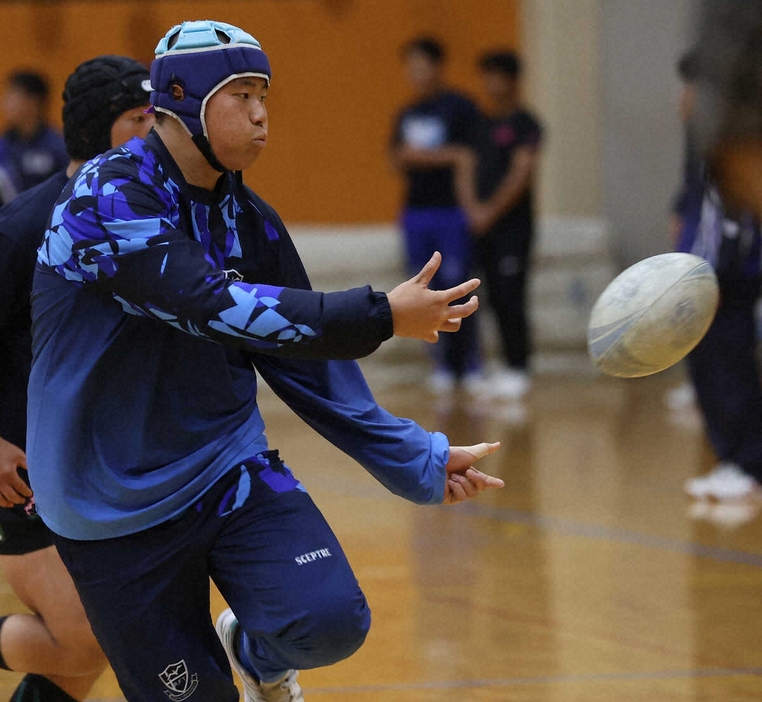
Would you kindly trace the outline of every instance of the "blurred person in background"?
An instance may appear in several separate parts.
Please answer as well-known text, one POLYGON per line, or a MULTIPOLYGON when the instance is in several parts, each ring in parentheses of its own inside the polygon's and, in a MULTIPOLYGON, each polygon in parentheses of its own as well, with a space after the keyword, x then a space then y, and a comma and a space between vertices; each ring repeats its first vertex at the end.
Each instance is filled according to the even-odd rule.
POLYGON ((4 167, 0 166, 0 206, 9 203, 17 193, 12 181, 9 173, 4 167))
POLYGON ((71 160, 68 166, 43 183, 22 193, 9 205, 0 210, 0 569, 20 600, 31 610, 31 614, 13 614, 0 618, 0 668, 28 672, 11 698, 12 702, 66 702, 83 699, 106 666, 106 660, 93 635, 71 579, 55 549, 50 532, 36 513, 27 477, 25 448, 28 381, 31 361, 31 320, 30 297, 36 255, 54 204, 71 174, 85 161, 136 136, 146 136, 155 119, 143 111, 149 107, 148 70, 133 59, 117 56, 102 56, 81 64, 68 79, 63 96, 64 139, 71 160))
POLYGON ((676 250, 700 255, 713 265, 720 287, 720 301, 716 315, 708 332, 686 359, 689 373, 710 442, 719 462, 708 474, 686 480, 685 490, 692 498, 730 500, 748 498, 756 493, 762 480, 762 389, 757 362, 756 304, 760 294, 760 230, 758 220, 746 210, 726 204, 721 198, 715 182, 695 144, 692 128, 698 90, 703 77, 699 51, 693 48, 678 61, 678 72, 683 82, 679 113, 686 127, 686 154, 682 186, 675 205, 671 228, 676 250))
MULTIPOLYGON (((439 41, 430 37, 418 37, 405 44, 402 49, 408 79, 415 94, 414 100, 396 116, 390 152, 392 163, 405 179, 406 196, 401 219, 408 267, 411 272, 419 270, 436 250, 441 253, 443 262, 432 283, 435 288, 448 289, 468 279, 472 263, 472 249, 466 221, 456 197, 453 172, 463 157, 470 133, 478 118, 477 108, 469 98, 447 87, 443 73, 445 50, 439 41)), ((479 391, 482 387, 478 332, 476 316, 464 319, 459 332, 442 336, 432 350, 434 369, 428 380, 428 389, 437 394, 450 393, 460 380, 467 391, 479 391)))
POLYGON ((692 498, 741 499, 754 496, 762 479, 762 395, 757 358, 756 304, 760 294, 760 223, 747 212, 732 210, 723 203, 713 185, 709 182, 704 194, 699 221, 693 238, 683 237, 681 250, 702 256, 714 266, 720 288, 720 301, 716 315, 704 338, 687 357, 688 368, 709 439, 719 462, 707 475, 686 480, 685 490, 692 498))
MULTIPOLYGON (((759 278, 752 268, 760 264, 757 259, 759 244, 744 231, 750 228, 757 230, 762 214, 762 4, 756 0, 703 0, 701 10, 697 46, 698 77, 695 82, 695 102, 689 121, 691 137, 706 165, 707 175, 714 187, 715 210, 733 213, 733 222, 722 241, 725 249, 735 243, 746 257, 745 272, 759 278)), ((686 491, 696 496, 717 494, 718 485, 724 494, 747 495, 757 492, 760 479, 759 465, 730 465, 733 470, 723 470, 718 483, 716 469, 707 476, 686 483, 686 491)), ((713 338, 708 335, 707 344, 714 342, 716 353, 724 356, 729 367, 736 351, 734 338, 713 338)), ((737 311, 738 317, 745 317, 746 341, 743 347, 748 358, 752 333, 756 342, 750 301, 743 302, 745 312, 737 311)), ((759 382, 758 376, 749 372, 751 358, 741 362, 747 368, 746 391, 756 392, 759 382)), ((761 410, 755 406, 747 409, 744 426, 757 422, 761 410)), ((728 307, 724 299, 710 333, 719 329, 728 307)), ((715 211, 715 220, 721 219, 715 211)))
POLYGON ((696 85, 699 74, 697 50, 694 48, 682 55, 677 64, 677 72, 682 84, 678 101, 678 115, 684 127, 685 138, 682 180, 673 204, 669 225, 670 238, 677 251, 686 247, 686 241, 694 238, 700 215, 704 189, 704 165, 695 145, 692 132, 689 127, 696 100, 696 85))
POLYGON ((46 180, 55 173, 65 168, 69 161, 63 139, 60 134, 49 126, 46 121, 49 93, 48 82, 42 74, 32 71, 16 71, 8 77, 2 103, 6 130, 0 138, 0 166, 8 176, 16 192, 21 192, 46 180))
POLYGON ((696 102, 690 125, 696 145, 704 157, 723 202, 735 209, 751 212, 758 219, 762 220, 762 4, 757 0, 702 0, 698 43, 698 58, 701 74, 696 86, 696 102))
POLYGON ((521 61, 515 52, 504 50, 494 50, 484 53, 478 62, 489 103, 488 111, 474 131, 475 158, 465 164, 458 186, 476 246, 477 259, 484 274, 489 304, 495 313, 499 333, 501 358, 488 384, 490 394, 507 399, 521 399, 531 388, 530 366, 531 344, 527 305, 527 288, 535 230, 533 193, 543 133, 539 120, 521 105, 519 93, 521 61))

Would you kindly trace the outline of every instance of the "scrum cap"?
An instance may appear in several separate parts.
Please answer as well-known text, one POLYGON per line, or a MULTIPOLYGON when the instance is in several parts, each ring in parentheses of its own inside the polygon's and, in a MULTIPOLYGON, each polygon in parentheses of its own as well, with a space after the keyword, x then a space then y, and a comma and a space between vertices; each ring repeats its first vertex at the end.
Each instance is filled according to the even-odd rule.
POLYGON ((70 158, 77 160, 87 160, 111 149, 111 128, 118 117, 126 111, 149 104, 149 73, 147 68, 133 59, 116 55, 105 55, 91 59, 79 65, 66 81, 63 97, 63 131, 67 152, 70 158))
POLYGON ((249 34, 230 24, 208 20, 183 22, 169 30, 156 47, 155 58, 151 66, 151 102, 155 110, 172 115, 184 125, 196 145, 215 169, 222 171, 228 170, 216 159, 209 143, 205 116, 206 106, 212 95, 228 82, 241 77, 261 77, 269 83, 271 74, 269 62, 258 41, 249 34))

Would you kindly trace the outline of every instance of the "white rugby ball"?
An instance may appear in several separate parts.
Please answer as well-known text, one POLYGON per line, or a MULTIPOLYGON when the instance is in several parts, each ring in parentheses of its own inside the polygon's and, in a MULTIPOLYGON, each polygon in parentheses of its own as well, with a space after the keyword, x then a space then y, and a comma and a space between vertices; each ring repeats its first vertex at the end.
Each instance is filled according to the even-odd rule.
POLYGON ((595 365, 605 374, 621 377, 641 377, 659 372, 673 365, 686 356, 702 339, 712 322, 719 302, 718 282, 711 265, 701 257, 685 253, 667 253, 647 258, 627 268, 608 285, 596 302, 591 313, 587 334, 589 354, 595 365))

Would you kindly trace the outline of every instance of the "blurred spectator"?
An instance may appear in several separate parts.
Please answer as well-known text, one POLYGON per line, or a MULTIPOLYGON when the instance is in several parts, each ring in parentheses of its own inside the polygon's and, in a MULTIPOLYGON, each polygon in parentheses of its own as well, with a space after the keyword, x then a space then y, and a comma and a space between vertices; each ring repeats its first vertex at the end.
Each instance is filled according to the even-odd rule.
POLYGON ((485 91, 489 100, 488 112, 475 130, 474 141, 476 160, 464 169, 464 181, 459 183, 471 230, 475 238, 477 257, 484 275, 489 303, 496 315, 500 337, 502 358, 495 373, 489 380, 489 392, 496 396, 517 400, 530 390, 530 328, 527 310, 527 287, 534 235, 533 190, 542 137, 542 128, 537 118, 521 105, 519 94, 520 59, 513 51, 486 52, 479 61, 485 91))
POLYGON ((8 171, 4 168, 0 166, 0 207, 13 199, 17 193, 8 171))
POLYGON ((700 221, 690 250, 708 260, 714 266, 720 286, 720 302, 716 316, 706 335, 686 359, 710 442, 720 462, 708 475, 687 480, 685 491, 694 498, 736 499, 750 497, 757 491, 762 480, 762 389, 757 362, 756 304, 760 291, 760 226, 750 215, 727 211, 713 187, 708 187, 704 196, 700 221))
POLYGON ((691 121, 691 128, 699 149, 705 156, 723 202, 738 210, 747 210, 762 220, 762 3, 757 0, 704 0, 701 4, 702 12, 698 44, 698 61, 701 73, 696 89, 696 106, 691 121))
POLYGON ((704 168, 689 125, 695 107, 698 72, 698 53, 693 49, 683 55, 678 62, 677 69, 681 84, 681 90, 678 102, 678 114, 684 126, 685 139, 682 183, 674 202, 669 228, 670 237, 677 250, 683 250, 687 247, 680 239, 684 236, 690 238, 694 236, 700 214, 704 188, 704 168))
POLYGON ((754 217, 741 209, 729 207, 721 198, 703 159, 695 141, 694 123, 701 87, 706 79, 705 66, 702 62, 700 49, 694 49, 683 55, 678 64, 678 72, 684 84, 678 112, 687 127, 685 164, 682 187, 674 208, 673 228, 676 250, 700 255, 713 265, 720 285, 720 303, 714 321, 703 339, 687 358, 689 373, 710 442, 719 461, 707 475, 686 480, 685 491, 694 498, 738 499, 750 496, 757 491, 762 480, 762 391, 757 364, 756 304, 760 291, 760 227, 754 217))
POLYGON ((48 179, 52 175, 66 167, 69 161, 62 136, 47 125, 46 119, 49 93, 47 81, 43 75, 30 71, 18 71, 9 76, 2 102, 6 130, 0 139, 0 166, 8 174, 16 192, 21 192, 48 179))
MULTIPOLYGON (((403 109, 397 117, 391 144, 391 158, 395 166, 405 177, 406 193, 402 222, 407 260, 411 272, 419 271, 436 250, 442 254, 442 264, 431 284, 431 288, 448 289, 468 279, 472 261, 471 243, 464 215, 457 202, 454 184, 454 167, 463 158, 468 137, 478 117, 477 109, 470 99, 446 86, 443 75, 444 49, 436 39, 421 36, 405 44, 402 51, 409 80, 415 93, 414 102, 403 109)), ((460 379, 468 391, 480 389, 481 370, 476 317, 472 316, 463 320, 459 333, 442 335, 433 348, 434 370, 427 385, 435 393, 450 392, 460 379)))

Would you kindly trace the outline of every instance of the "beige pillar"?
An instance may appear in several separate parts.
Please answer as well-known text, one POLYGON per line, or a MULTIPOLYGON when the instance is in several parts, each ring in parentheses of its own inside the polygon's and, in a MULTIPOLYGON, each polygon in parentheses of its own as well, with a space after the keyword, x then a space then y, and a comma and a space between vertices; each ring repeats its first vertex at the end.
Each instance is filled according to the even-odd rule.
POLYGON ((543 215, 554 217, 599 217, 601 213, 601 184, 600 93, 598 64, 600 20, 600 0, 522 0, 522 37, 523 53, 526 58, 525 95, 527 103, 535 109, 548 129, 540 181, 540 209, 543 215))

